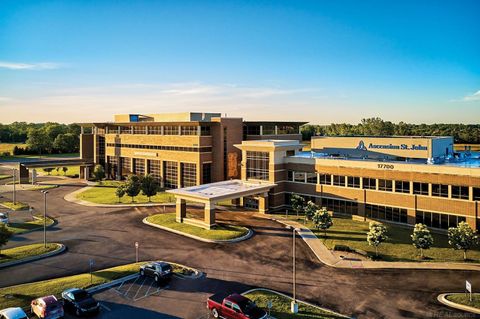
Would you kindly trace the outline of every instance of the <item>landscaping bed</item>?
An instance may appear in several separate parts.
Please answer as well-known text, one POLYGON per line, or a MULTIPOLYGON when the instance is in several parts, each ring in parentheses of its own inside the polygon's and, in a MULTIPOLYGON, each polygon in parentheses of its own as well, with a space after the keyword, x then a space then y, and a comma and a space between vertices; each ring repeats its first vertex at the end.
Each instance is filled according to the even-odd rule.
MULTIPOLYGON (((388 229, 387 236, 390 238, 379 246, 379 259, 385 261, 421 261, 444 262, 464 262, 463 257, 463 251, 459 250, 454 250, 448 243, 448 235, 432 232, 434 243, 432 248, 424 251, 425 258, 421 259, 419 251, 413 246, 411 236, 414 228, 385 223, 388 229)), ((369 222, 353 220, 350 218, 333 217, 333 226, 327 230, 327 236, 324 238, 324 231, 315 229, 314 223, 310 222, 305 223, 330 250, 336 247, 348 247, 349 251, 365 253, 371 258, 375 257, 375 247, 369 246, 366 240, 366 234, 369 229, 369 222)), ((478 245, 473 249, 468 251, 467 256, 470 262, 480 262, 480 248, 478 245)), ((288 218, 303 224, 303 217, 289 216, 288 218)))
POLYGON ((29 209, 29 204, 18 201, 16 201, 15 205, 13 202, 9 201, 3 201, 5 202, 1 202, 0 204, 8 208, 8 209, 16 211, 29 209))
POLYGON ((146 262, 129 264, 96 271, 92 273, 92 283, 89 272, 77 275, 30 283, 13 286, 4 288, 0 288, 0 309, 11 307, 28 307, 32 299, 39 297, 52 294, 58 296, 66 289, 74 287, 81 288, 87 288, 109 282, 119 278, 127 276, 138 272, 140 266, 146 262))
POLYGON ((272 304, 270 315, 278 319, 303 318, 329 319, 340 318, 348 318, 304 303, 298 302, 298 314, 292 314, 290 310, 291 299, 279 294, 273 292, 262 290, 256 290, 243 295, 255 302, 259 307, 264 309, 268 312, 267 304, 270 300, 272 304))
POLYGON ((480 293, 473 293, 472 296, 472 301, 470 302, 469 298, 469 294, 463 293, 459 293, 457 294, 450 294, 446 296, 446 299, 450 301, 455 303, 472 307, 476 308, 480 310, 480 293))
POLYGON ((17 261, 30 257, 41 255, 55 250, 60 247, 55 243, 47 243, 45 248, 43 243, 41 244, 34 244, 16 247, 15 248, 3 249, 0 252, 0 264, 8 262, 17 261))
POLYGON ((239 238, 245 235, 249 232, 248 228, 240 226, 221 224, 210 230, 205 229, 200 227, 191 225, 184 223, 180 223, 176 222, 176 218, 175 213, 169 213, 165 214, 158 214, 149 216, 146 220, 151 223, 161 226, 166 227, 173 230, 200 237, 205 239, 214 240, 230 240, 234 239, 239 238))
MULTIPOLYGON (((115 193, 117 185, 115 186, 108 186, 107 182, 102 182, 103 184, 92 187, 84 191, 77 194, 76 199, 86 201, 98 204, 109 204, 113 205, 118 204, 132 204, 132 198, 124 195, 119 202, 118 198, 115 193)), ((148 197, 141 194, 137 195, 134 199, 133 204, 160 203, 171 203, 175 201, 174 195, 165 192, 161 192, 156 195, 151 197, 151 202, 148 201, 148 197)))
MULTIPOLYGON (((7 227, 10 231, 14 233, 14 235, 23 233, 29 231, 35 230, 44 228, 43 227, 44 223, 43 215, 36 215, 35 217, 34 215, 34 220, 22 223, 10 223, 7 227)), ((53 224, 54 222, 55 221, 47 216, 47 218, 46 223, 47 227, 53 224)))

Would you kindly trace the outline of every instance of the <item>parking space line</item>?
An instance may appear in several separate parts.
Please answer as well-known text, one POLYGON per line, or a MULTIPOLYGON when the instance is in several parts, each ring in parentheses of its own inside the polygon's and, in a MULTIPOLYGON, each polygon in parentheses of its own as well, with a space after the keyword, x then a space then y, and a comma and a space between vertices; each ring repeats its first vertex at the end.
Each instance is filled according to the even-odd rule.
POLYGON ((126 297, 127 295, 130 290, 140 277, 138 277, 135 279, 136 280, 132 282, 132 285, 131 283, 128 289, 124 294, 126 297))
POLYGON ((144 284, 147 279, 147 278, 146 276, 138 289, 136 293, 132 299, 135 300, 135 298, 136 298, 138 294, 141 290, 144 284))
POLYGON ((145 298, 156 294, 160 292, 161 291, 165 290, 170 287, 168 286, 164 286, 166 287, 160 287, 154 292, 148 295, 145 295, 136 299, 133 299, 133 301, 138 301, 145 298))
POLYGON ((148 296, 148 293, 152 287, 155 282, 156 281, 152 281, 146 293, 145 292, 145 296, 148 296))

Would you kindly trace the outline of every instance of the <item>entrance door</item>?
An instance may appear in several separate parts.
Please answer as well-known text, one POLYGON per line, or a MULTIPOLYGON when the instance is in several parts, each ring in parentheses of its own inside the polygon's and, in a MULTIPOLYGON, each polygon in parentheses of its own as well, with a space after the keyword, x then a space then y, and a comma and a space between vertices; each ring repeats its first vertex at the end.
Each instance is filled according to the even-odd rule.
POLYGON ((245 208, 258 209, 258 200, 254 198, 250 197, 245 197, 244 200, 244 206, 245 208))

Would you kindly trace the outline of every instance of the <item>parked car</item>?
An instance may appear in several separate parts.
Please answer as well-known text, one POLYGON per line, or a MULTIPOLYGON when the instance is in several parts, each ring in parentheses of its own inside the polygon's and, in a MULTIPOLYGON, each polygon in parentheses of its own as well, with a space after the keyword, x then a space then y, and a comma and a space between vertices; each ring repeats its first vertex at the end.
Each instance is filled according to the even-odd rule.
POLYGON ((207 307, 211 312, 214 318, 239 319, 263 319, 267 318, 267 312, 257 307, 255 303, 249 299, 239 294, 233 294, 229 295, 218 293, 208 298, 207 303, 207 307))
POLYGON ((4 213, 0 212, 0 223, 2 223, 6 225, 10 224, 9 223, 9 220, 8 213, 4 213))
POLYGON ((57 300, 55 296, 51 295, 49 296, 41 297, 33 300, 31 303, 31 313, 42 319, 52 319, 63 318, 64 314, 63 306, 61 301, 57 300))
POLYGON ((0 310, 0 319, 28 319, 28 317, 21 307, 12 307, 11 308, 7 308, 2 310, 0 310))
POLYGON ((170 280, 173 274, 173 269, 171 265, 165 262, 155 262, 144 265, 143 264, 140 268, 140 275, 154 278, 154 279, 157 283, 163 281, 170 280))
POLYGON ((62 297, 64 301, 64 310, 73 313, 77 316, 87 315, 88 314, 96 313, 100 310, 100 305, 86 290, 77 288, 72 288, 62 292, 62 297))

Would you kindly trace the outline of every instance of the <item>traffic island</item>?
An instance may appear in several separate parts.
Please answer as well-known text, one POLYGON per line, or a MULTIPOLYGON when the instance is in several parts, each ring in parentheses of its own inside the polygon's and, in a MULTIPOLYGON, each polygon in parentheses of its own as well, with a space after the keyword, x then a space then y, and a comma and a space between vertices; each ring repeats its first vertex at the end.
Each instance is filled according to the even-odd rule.
MULTIPOLYGON (((139 272, 140 266, 148 262, 138 262, 95 271, 91 275, 87 273, 41 281, 2 288, 0 288, 0 309, 11 307, 29 307, 31 300, 46 295, 53 295, 60 296, 61 292, 72 287, 87 289, 90 293, 94 293, 104 289, 107 289, 122 282, 134 279, 139 276, 139 272)), ((180 275, 189 269, 194 273, 201 274, 200 272, 186 266, 176 264, 172 264, 174 273, 180 275)))
POLYGON ((0 205, 5 207, 11 210, 15 211, 26 210, 30 208, 29 204, 17 201, 14 203, 10 201, 3 201, 5 202, 1 202, 0 205))
POLYGON ((12 248, 4 249, 0 251, 0 268, 10 267, 15 265, 37 260, 53 256, 62 253, 66 248, 63 244, 53 243, 48 243, 45 247, 44 244, 35 244, 20 246, 12 248))
POLYGON ((253 231, 248 228, 241 226, 223 224, 219 223, 212 229, 206 229, 198 226, 177 222, 175 213, 168 213, 166 214, 157 214, 144 218, 143 222, 148 225, 178 234, 195 239, 200 241, 214 243, 229 243, 236 242, 248 239, 253 235, 253 231))
POLYGON ((257 289, 253 289, 241 294, 243 295, 256 303, 258 307, 265 309, 270 316, 277 319, 305 318, 326 319, 330 319, 351 318, 349 317, 335 312, 328 309, 311 304, 303 301, 297 300, 298 306, 298 313, 294 314, 291 311, 291 306, 292 298, 284 294, 268 289, 259 288, 257 289), (271 306, 270 311, 269 310, 269 305, 271 306))
MULTIPOLYGON (((32 221, 30 221, 19 223, 9 223, 7 227, 7 229, 11 231, 14 235, 24 234, 24 233, 33 231, 41 229, 43 229, 44 225, 44 220, 43 215, 34 215, 32 221)), ((46 226, 49 227, 55 224, 55 220, 47 216, 46 219, 46 226)))
POLYGON ((442 294, 437 297, 438 301, 444 304, 453 308, 474 313, 476 314, 480 314, 480 293, 472 293, 472 301, 470 301, 470 296, 466 293, 448 293, 446 294, 442 294))

